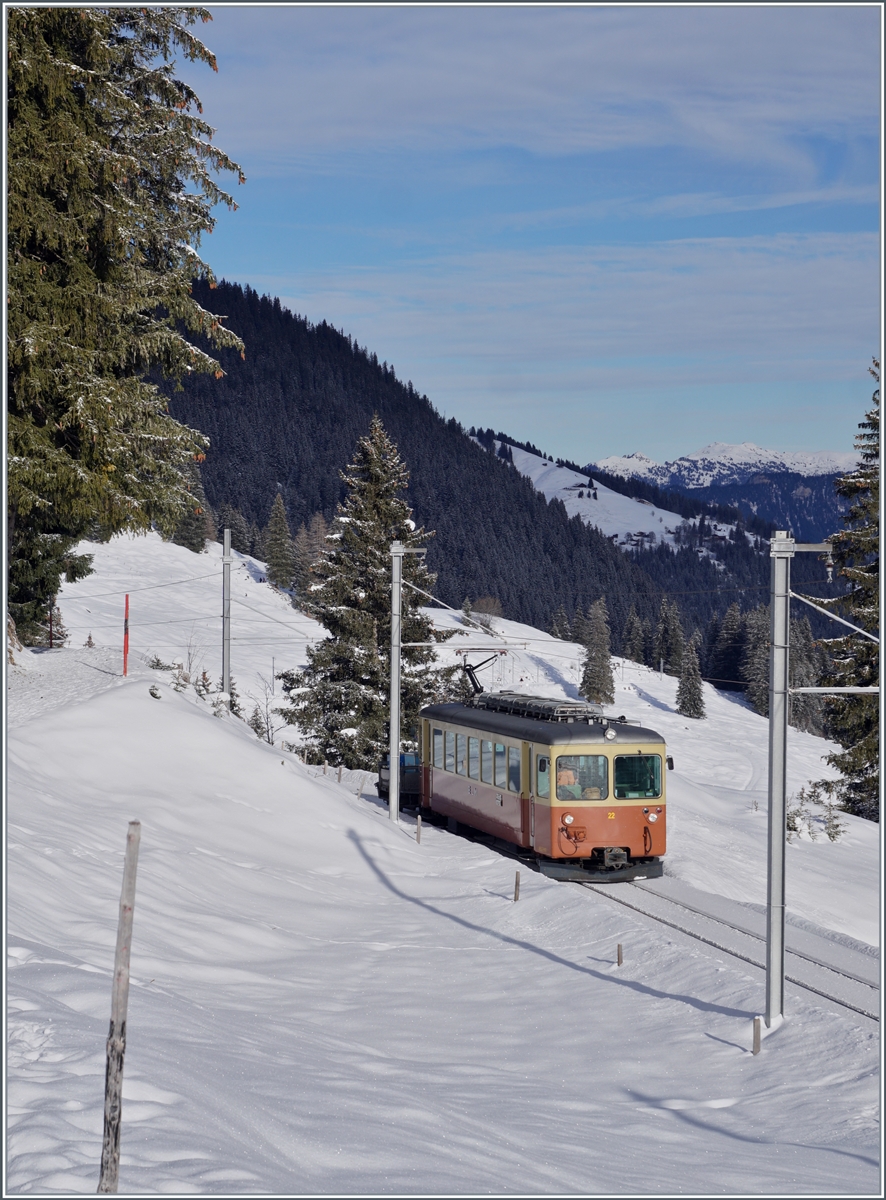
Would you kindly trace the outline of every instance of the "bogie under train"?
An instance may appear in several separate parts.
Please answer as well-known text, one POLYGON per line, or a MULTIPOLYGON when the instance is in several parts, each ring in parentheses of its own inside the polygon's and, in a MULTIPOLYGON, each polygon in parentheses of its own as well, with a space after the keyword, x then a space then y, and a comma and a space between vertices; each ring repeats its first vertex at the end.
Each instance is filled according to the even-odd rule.
POLYGON ((661 859, 666 850, 666 768, 672 766, 662 735, 623 718, 607 718, 598 705, 505 693, 482 693, 469 702, 431 705, 421 711, 421 811, 452 819, 535 854, 541 870, 555 878, 612 881, 662 875, 661 859))

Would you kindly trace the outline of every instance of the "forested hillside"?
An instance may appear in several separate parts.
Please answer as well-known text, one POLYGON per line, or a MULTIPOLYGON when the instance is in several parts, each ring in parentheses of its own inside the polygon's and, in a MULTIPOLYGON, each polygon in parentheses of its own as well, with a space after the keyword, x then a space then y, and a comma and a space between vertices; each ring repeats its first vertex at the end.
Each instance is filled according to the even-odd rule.
POLYGON ((507 617, 548 628, 557 609, 572 613, 606 596, 616 650, 632 604, 641 618, 655 624, 664 590, 674 593, 688 635, 737 600, 744 609, 761 601, 768 581, 768 560, 741 540, 720 553, 728 560, 726 572, 688 546, 675 554, 662 548, 626 556, 595 530, 567 516, 561 502, 548 502, 502 458, 491 455, 470 439, 456 420, 443 420, 427 397, 397 379, 393 367, 324 322, 315 326, 247 287, 222 282, 214 291, 198 281, 194 287, 194 299, 222 313, 247 346, 246 358, 223 352, 224 379, 189 378, 180 392, 170 394, 174 416, 210 436, 210 449, 202 471, 207 495, 214 509, 225 503, 238 508, 249 522, 265 525, 275 496, 281 494, 293 530, 319 512, 330 518, 344 492, 339 474, 376 412, 400 449, 411 473, 408 498, 418 522, 437 532, 428 547, 429 567, 438 574, 437 594, 452 606, 484 595, 498 598, 507 617))
POLYGON ((779 528, 790 530, 795 538, 802 541, 820 541, 841 528, 848 506, 836 490, 837 475, 807 476, 786 472, 775 474, 762 473, 741 484, 719 484, 689 490, 686 494, 701 501, 737 508, 749 519, 753 517, 779 528))
MULTIPOLYGON (((460 605, 466 596, 497 596, 506 615, 544 627, 560 604, 572 611, 606 595, 615 629, 621 631, 631 605, 653 620, 661 598, 653 581, 595 531, 567 517, 561 505, 549 505, 523 477, 470 441, 456 420, 443 420, 426 397, 397 379, 392 368, 325 323, 314 326, 248 288, 223 283, 210 294, 213 306, 223 312, 248 345, 245 361, 236 352, 222 357, 226 376, 207 387, 197 378, 187 380, 184 391, 171 394, 173 415, 210 436, 210 449, 202 472, 210 505, 233 504, 247 519, 263 525, 279 490, 293 529, 319 511, 330 517, 344 492, 339 474, 376 412, 401 451, 411 473, 408 498, 418 522, 437 532, 428 545, 429 567, 438 574, 437 593, 450 604, 460 605)), ((200 303, 209 303, 210 290, 197 282, 193 293, 200 303)))

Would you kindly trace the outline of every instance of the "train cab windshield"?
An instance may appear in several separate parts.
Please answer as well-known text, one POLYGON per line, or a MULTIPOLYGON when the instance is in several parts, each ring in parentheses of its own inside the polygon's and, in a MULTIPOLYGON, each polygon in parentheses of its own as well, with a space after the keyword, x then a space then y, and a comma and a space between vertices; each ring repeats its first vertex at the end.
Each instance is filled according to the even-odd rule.
POLYGON ((558 800, 587 799, 603 800, 608 798, 608 762, 605 755, 559 755, 556 760, 556 795, 558 800))
POLYGON ((614 789, 616 798, 647 799, 654 799, 661 796, 661 755, 634 754, 616 757, 614 761, 614 789))

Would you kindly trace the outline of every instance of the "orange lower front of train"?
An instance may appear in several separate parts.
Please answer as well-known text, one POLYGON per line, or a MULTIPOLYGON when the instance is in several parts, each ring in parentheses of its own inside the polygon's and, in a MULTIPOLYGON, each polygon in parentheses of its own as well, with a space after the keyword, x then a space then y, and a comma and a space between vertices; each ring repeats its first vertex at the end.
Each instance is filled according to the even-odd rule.
POLYGON ((666 804, 658 801, 593 800, 545 801, 516 794, 426 766, 422 770, 422 808, 519 847, 536 852, 542 872, 555 877, 598 879, 605 882, 662 875, 660 859, 666 852, 666 804), (571 861, 581 871, 577 875, 565 870, 571 861))

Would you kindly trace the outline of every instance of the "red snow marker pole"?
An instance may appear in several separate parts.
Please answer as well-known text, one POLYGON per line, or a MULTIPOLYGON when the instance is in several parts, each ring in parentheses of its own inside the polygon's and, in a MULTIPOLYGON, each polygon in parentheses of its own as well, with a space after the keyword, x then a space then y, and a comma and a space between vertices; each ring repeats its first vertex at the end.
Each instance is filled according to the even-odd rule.
POLYGON ((128 592, 125 596, 124 629, 123 654, 123 676, 126 678, 127 674, 129 643, 129 595, 128 592))

